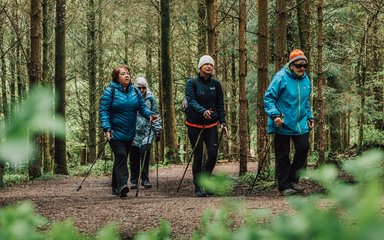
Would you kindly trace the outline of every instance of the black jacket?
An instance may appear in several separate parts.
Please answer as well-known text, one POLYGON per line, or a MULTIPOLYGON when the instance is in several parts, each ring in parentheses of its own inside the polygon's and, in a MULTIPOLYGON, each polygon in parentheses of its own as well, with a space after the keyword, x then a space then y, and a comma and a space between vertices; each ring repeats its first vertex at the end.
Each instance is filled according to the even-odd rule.
POLYGON ((187 99, 189 108, 189 112, 187 113, 186 120, 188 123, 203 125, 205 121, 206 125, 219 121, 221 124, 225 122, 224 97, 222 88, 220 82, 210 77, 206 80, 201 77, 194 77, 196 78, 189 79, 186 84, 185 95, 187 99), (206 123, 203 114, 206 110, 212 110, 213 114, 211 115, 212 119, 207 119, 206 123))

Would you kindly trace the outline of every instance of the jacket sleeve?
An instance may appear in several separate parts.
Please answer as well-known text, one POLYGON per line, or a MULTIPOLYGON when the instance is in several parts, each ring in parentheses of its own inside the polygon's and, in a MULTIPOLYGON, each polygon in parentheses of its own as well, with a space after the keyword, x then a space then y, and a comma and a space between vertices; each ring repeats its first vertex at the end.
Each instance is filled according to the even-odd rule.
MULTIPOLYGON (((312 109, 310 105, 310 98, 312 91, 312 85, 311 87, 310 96, 309 94, 308 98, 305 108, 306 106, 307 114, 307 119, 313 119, 313 114, 312 109)), ((309 79, 308 80, 310 83, 309 79)))
POLYGON ((109 130, 112 130, 110 121, 111 115, 112 94, 112 88, 109 87, 105 89, 103 94, 101 98, 99 109, 99 115, 100 119, 101 127, 103 130, 105 132, 109 130))
POLYGON ((159 115, 159 120, 154 123, 153 123, 152 127, 153 125, 153 130, 156 132, 160 132, 162 129, 162 120, 160 116, 158 105, 156 100, 155 97, 152 96, 151 98, 152 98, 151 102, 152 104, 151 109, 154 113, 159 115))
POLYGON ((224 96, 222 87, 220 82, 218 81, 216 81, 216 101, 216 106, 218 113, 218 119, 221 124, 226 123, 225 116, 226 118, 226 115, 224 105, 224 96))
POLYGON ((281 113, 277 107, 277 102, 284 87, 283 80, 281 76, 276 74, 273 78, 271 83, 266 92, 264 96, 264 109, 268 116, 272 119, 276 116, 281 114, 281 113))
POLYGON ((188 105, 195 111, 202 114, 207 110, 198 102, 197 97, 197 91, 195 85, 194 87, 195 83, 193 82, 196 82, 196 86, 198 84, 197 81, 197 79, 191 79, 187 81, 185 91, 185 95, 187 99, 188 105))
POLYGON ((142 95, 139 90, 135 87, 134 88, 134 92, 135 90, 139 103, 139 108, 138 110, 141 116, 142 116, 148 120, 149 120, 150 116, 154 115, 154 112, 153 112, 149 109, 142 96, 142 95))

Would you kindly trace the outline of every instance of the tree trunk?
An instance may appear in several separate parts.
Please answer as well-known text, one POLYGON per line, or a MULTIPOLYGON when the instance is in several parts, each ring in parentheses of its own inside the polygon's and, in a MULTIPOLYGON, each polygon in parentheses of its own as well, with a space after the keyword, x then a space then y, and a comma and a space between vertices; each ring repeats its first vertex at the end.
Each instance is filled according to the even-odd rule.
POLYGON ((197 0, 198 8, 198 55, 199 57, 206 54, 207 48, 207 36, 206 11, 206 7, 205 0, 197 0))
POLYGON ((306 54, 304 55, 308 58, 308 62, 309 66, 306 70, 307 75, 310 76, 311 64, 310 58, 311 56, 311 24, 310 26, 311 20, 311 10, 310 12, 311 1, 296 0, 298 7, 297 11, 298 25, 299 32, 300 46, 301 50, 306 54))
MULTIPOLYGON (((40 61, 41 49, 40 45, 41 37, 41 29, 40 25, 41 21, 40 0, 31 0, 31 9, 30 16, 31 20, 30 35, 30 53, 29 74, 30 88, 36 87, 40 84, 41 78, 41 59, 40 61)), ((41 144, 41 136, 36 135, 33 136, 35 145, 36 147, 33 155, 30 160, 28 168, 28 172, 31 179, 36 178, 41 176, 41 171, 42 161, 40 148, 41 144)))
MULTIPOLYGON (((238 94, 237 90, 240 85, 236 78, 236 55, 235 57, 236 51, 236 41, 235 37, 232 41, 231 60, 231 95, 230 101, 231 101, 230 109, 231 119, 231 123, 229 128, 231 139, 231 147, 230 152, 232 153, 236 153, 240 151, 239 146, 238 130, 238 126, 239 120, 238 115, 240 115, 238 111, 238 105, 236 99, 238 99, 237 93, 238 94)), ((232 35, 235 36, 236 32, 235 31, 235 21, 233 18, 232 25, 232 35)))
MULTIPOLYGON (((51 57, 51 47, 50 40, 52 31, 50 27, 51 27, 50 23, 52 18, 52 9, 49 4, 48 0, 42 0, 42 43, 43 41, 42 48, 42 81, 43 85, 48 86, 52 86, 52 82, 50 78, 50 66, 49 62, 51 57)), ((48 173, 52 171, 52 157, 50 153, 50 149, 51 145, 49 139, 49 133, 44 133, 42 137, 42 146, 41 150, 43 162, 43 172, 48 173)))
POLYGON ((275 38, 276 45, 275 48, 275 72, 279 71, 285 64, 287 61, 287 46, 286 48, 287 42, 287 6, 286 0, 276 0, 276 17, 275 38))
POLYGON ((89 3, 88 15, 87 38, 87 58, 89 78, 89 108, 88 131, 89 141, 88 145, 89 149, 89 161, 93 164, 96 160, 96 121, 97 123, 96 116, 96 59, 96 21, 95 4, 94 0, 90 0, 89 3))
MULTIPOLYGON (((56 114, 62 116, 65 121, 65 104, 66 100, 65 98, 66 86, 65 88, 66 80, 66 66, 65 43, 65 34, 66 30, 65 19, 65 12, 66 0, 56 0, 56 17, 55 40, 55 96, 58 102, 56 110, 56 114)), ((55 139, 55 174, 61 174, 68 175, 66 155, 66 134, 60 139, 56 134, 55 139)))
POLYGON ((247 171, 247 165, 248 147, 249 139, 247 125, 248 127, 248 120, 246 92, 246 83, 245 79, 247 74, 246 69, 246 55, 245 42, 246 20, 246 0, 240 0, 239 3, 239 50, 239 109, 240 107, 239 116, 239 123, 240 127, 239 131, 240 147, 240 164, 239 175, 244 175, 247 171))
POLYGON ((171 70, 170 43, 170 7, 169 0, 160 0, 161 8, 160 7, 161 18, 161 62, 162 60, 161 69, 161 82, 163 109, 164 117, 163 121, 164 127, 163 135, 164 135, 165 144, 168 148, 168 152, 166 154, 166 158, 172 163, 179 162, 178 156, 177 145, 175 118, 173 86, 171 70))
MULTIPOLYGON (((97 53, 98 75, 98 80, 96 83, 97 94, 97 98, 98 100, 103 93, 104 85, 104 69, 105 67, 104 58, 103 31, 102 32, 103 26, 103 12, 104 12, 102 7, 103 5, 103 0, 98 0, 98 7, 97 18, 98 16, 97 22, 98 26, 97 45, 98 55, 97 53)), ((102 148, 105 140, 104 132, 101 128, 100 119, 96 116, 97 122, 96 128, 98 131, 98 152, 102 148)), ((101 158, 105 158, 105 147, 102 154, 101 153, 101 158)))
POLYGON ((6 83, 7 85, 6 79, 7 71, 5 58, 4 39, 5 31, 4 33, 5 28, 3 27, 4 23, 4 18, 0 16, 0 52, 1 60, 0 58, 1 70, 0 76, 1 80, 1 101, 2 105, 1 107, 1 111, 3 115, 3 121, 5 125, 4 128, 7 125, 9 116, 9 110, 7 96, 7 90, 6 83))
POLYGON ((269 1, 258 0, 258 56, 257 60, 258 64, 258 72, 257 95, 257 146, 258 164, 260 176, 268 176, 270 165, 270 158, 269 153, 266 153, 267 149, 268 149, 269 139, 266 129, 267 123, 267 116, 264 110, 264 94, 268 86, 269 82, 268 74, 269 58, 269 18, 268 20, 269 1))
POLYGON ((322 69, 323 47, 323 0, 319 0, 317 7, 317 20, 318 24, 317 29, 318 40, 317 47, 318 56, 317 67, 318 78, 317 83, 318 81, 317 88, 317 100, 318 118, 317 116, 316 121, 318 132, 317 140, 319 149, 318 148, 319 153, 318 164, 320 165, 325 163, 325 146, 326 142, 325 137, 326 137, 325 132, 324 106, 323 85, 324 87, 324 74, 322 69))
POLYGON ((215 60, 216 66, 216 70, 218 65, 217 62, 217 35, 216 31, 217 19, 217 0, 206 0, 207 16, 208 42, 208 54, 215 60))

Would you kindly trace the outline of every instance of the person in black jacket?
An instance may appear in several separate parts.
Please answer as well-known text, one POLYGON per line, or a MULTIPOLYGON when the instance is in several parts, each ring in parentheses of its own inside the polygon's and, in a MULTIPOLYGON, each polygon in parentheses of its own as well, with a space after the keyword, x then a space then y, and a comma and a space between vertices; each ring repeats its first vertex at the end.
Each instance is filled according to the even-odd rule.
POLYGON ((196 148, 194 152, 194 159, 192 167, 193 177, 195 188, 195 197, 205 197, 207 194, 199 185, 197 180, 201 173, 203 172, 211 174, 215 166, 218 152, 218 130, 217 126, 220 124, 221 130, 226 136, 227 132, 225 117, 224 100, 224 94, 220 82, 212 77, 214 70, 214 61, 212 57, 208 55, 205 55, 200 58, 198 65, 199 73, 197 77, 188 80, 186 84, 185 94, 188 102, 188 109, 185 123, 188 128, 188 136, 192 146, 196 148), (205 143, 208 155, 208 158, 203 169, 202 163, 203 161, 203 142, 205 143))

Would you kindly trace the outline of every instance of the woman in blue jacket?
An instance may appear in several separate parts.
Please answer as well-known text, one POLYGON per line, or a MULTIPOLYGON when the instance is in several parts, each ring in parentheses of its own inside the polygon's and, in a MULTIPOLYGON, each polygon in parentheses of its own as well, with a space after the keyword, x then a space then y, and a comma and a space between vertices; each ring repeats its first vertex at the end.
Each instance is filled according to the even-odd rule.
MULTIPOLYGON (((138 113, 137 115, 136 134, 132 146, 130 154, 130 183, 131 181, 130 189, 137 189, 140 172, 140 166, 144 161, 144 165, 142 166, 141 179, 141 185, 145 188, 150 188, 153 186, 149 180, 149 171, 150 151, 152 142, 155 136, 157 142, 160 140, 160 133, 162 129, 162 123, 161 119, 152 124, 145 118, 138 113), (145 158, 143 162, 143 160, 145 154, 145 158), (148 130, 151 128, 151 131, 148 130)), ((134 86, 139 89, 142 95, 145 102, 149 109, 157 114, 159 114, 158 106, 155 98, 150 90, 149 85, 147 81, 144 77, 138 77, 134 82, 134 86)))
POLYGON ((137 110, 143 116, 153 122, 154 122, 158 119, 158 115, 149 110, 143 99, 139 90, 133 87, 131 83, 131 76, 129 68, 124 64, 113 69, 112 74, 112 81, 109 86, 104 91, 101 100, 99 111, 101 126, 105 133, 115 157, 112 176, 112 194, 122 197, 126 197, 129 190, 127 185, 128 179, 128 175, 127 160, 132 142, 135 136, 136 126, 136 120, 137 110))
POLYGON ((308 60, 300 49, 295 49, 290 54, 290 61, 278 72, 274 76, 271 83, 264 96, 264 106, 265 110, 268 115, 268 133, 275 133, 274 140, 276 164, 276 172, 278 184, 278 189, 281 194, 285 196, 303 192, 304 188, 298 184, 299 178, 298 172, 305 167, 307 157, 309 148, 309 131, 314 127, 313 116, 310 106, 311 83, 305 71, 308 64, 308 60), (291 164, 289 157, 291 139, 293 140, 295 151, 294 157, 291 164))

